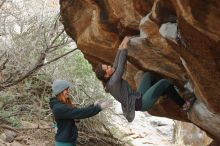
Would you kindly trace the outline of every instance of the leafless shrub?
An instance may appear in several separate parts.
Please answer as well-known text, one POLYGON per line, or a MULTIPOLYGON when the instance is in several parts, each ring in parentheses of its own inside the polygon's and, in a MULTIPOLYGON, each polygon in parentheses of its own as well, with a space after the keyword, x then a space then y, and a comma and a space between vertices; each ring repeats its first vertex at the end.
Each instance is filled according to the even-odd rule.
POLYGON ((49 10, 45 9, 45 5, 44 1, 38 1, 36 6, 42 6, 40 7, 34 7, 33 5, 37 1, 31 1, 20 0, 16 1, 4 1, 0 4, 1 8, 0 13, 0 44, 2 48, 0 48, 0 91, 6 88, 14 85, 20 82, 31 75, 42 67, 63 57, 76 50, 76 48, 64 51, 60 51, 60 49, 70 44, 71 40, 69 38, 65 33, 62 25, 60 24, 59 19, 60 17, 58 12, 49 14, 49 10))

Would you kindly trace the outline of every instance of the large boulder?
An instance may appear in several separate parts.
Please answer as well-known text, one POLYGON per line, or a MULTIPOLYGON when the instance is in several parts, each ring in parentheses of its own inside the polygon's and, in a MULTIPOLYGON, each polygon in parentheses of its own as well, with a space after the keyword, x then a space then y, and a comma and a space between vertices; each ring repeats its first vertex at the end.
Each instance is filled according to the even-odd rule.
POLYGON ((177 106, 168 100, 162 98, 149 112, 154 115, 167 117, 179 120, 193 123, 205 131, 211 137, 217 141, 220 139, 220 92, 217 91, 220 89, 220 40, 220 1, 216 0, 206 0, 202 1, 198 0, 70 0, 60 0, 61 20, 68 35, 72 37, 76 42, 78 47, 84 54, 86 59, 95 67, 99 63, 105 63, 112 64, 119 44, 125 35, 133 36, 128 46, 129 52, 126 74, 126 78, 135 89, 134 77, 139 70, 150 71, 169 79, 177 86, 181 94, 185 92, 184 85, 189 84, 187 90, 194 92, 198 100, 188 115, 181 112, 177 106))

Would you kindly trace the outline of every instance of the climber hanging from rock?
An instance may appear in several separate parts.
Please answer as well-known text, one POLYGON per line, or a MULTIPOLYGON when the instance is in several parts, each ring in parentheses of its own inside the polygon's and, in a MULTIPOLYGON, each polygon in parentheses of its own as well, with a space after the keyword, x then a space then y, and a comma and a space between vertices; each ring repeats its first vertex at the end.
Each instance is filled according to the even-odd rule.
POLYGON ((156 102, 160 97, 165 95, 170 98, 184 111, 188 111, 195 100, 194 97, 189 100, 184 100, 178 93, 175 89, 173 84, 168 80, 157 76, 149 72, 145 72, 139 86, 137 91, 134 91, 128 83, 127 81, 122 78, 126 62, 127 54, 127 45, 129 41, 129 37, 125 37, 119 46, 118 50, 113 66, 109 66, 105 64, 99 64, 95 70, 97 78, 102 81, 106 91, 110 93, 115 99, 121 103, 122 110, 128 122, 132 122, 135 116, 135 111, 148 111, 156 102))

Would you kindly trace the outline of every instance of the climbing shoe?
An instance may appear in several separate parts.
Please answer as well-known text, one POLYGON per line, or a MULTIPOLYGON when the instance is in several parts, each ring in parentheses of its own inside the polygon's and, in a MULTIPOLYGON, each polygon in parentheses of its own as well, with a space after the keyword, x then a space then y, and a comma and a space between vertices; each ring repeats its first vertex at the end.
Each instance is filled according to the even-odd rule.
POLYGON ((189 98, 189 99, 184 102, 186 103, 182 106, 182 110, 185 111, 189 111, 192 106, 194 103, 196 99, 195 95, 194 94, 193 96, 189 98))

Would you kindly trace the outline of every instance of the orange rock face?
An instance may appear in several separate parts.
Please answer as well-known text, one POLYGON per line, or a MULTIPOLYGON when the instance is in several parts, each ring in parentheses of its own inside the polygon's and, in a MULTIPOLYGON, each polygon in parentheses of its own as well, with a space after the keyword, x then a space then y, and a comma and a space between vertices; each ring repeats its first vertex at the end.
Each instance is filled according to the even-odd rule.
POLYGON ((169 79, 174 82, 179 89, 180 93, 184 92, 184 84, 189 83, 198 100, 196 106, 189 112, 189 118, 184 114, 171 102, 163 99, 158 102, 153 109, 149 112, 154 115, 163 116, 184 121, 189 121, 197 125, 204 130, 213 138, 217 140, 220 139, 220 121, 219 121, 220 107, 220 73, 220 1, 216 0, 206 0, 202 1, 198 0, 71 0, 60 0, 61 10, 61 20, 65 26, 65 30, 73 39, 77 43, 78 47, 84 54, 86 59, 95 67, 98 62, 112 64, 120 42, 125 35, 133 36, 128 46, 129 52, 128 62, 126 76, 132 86, 135 88, 134 76, 138 70, 150 71, 169 79), (210 122, 208 127, 201 120, 210 122), (204 117, 215 120, 213 121, 206 121, 204 117))

